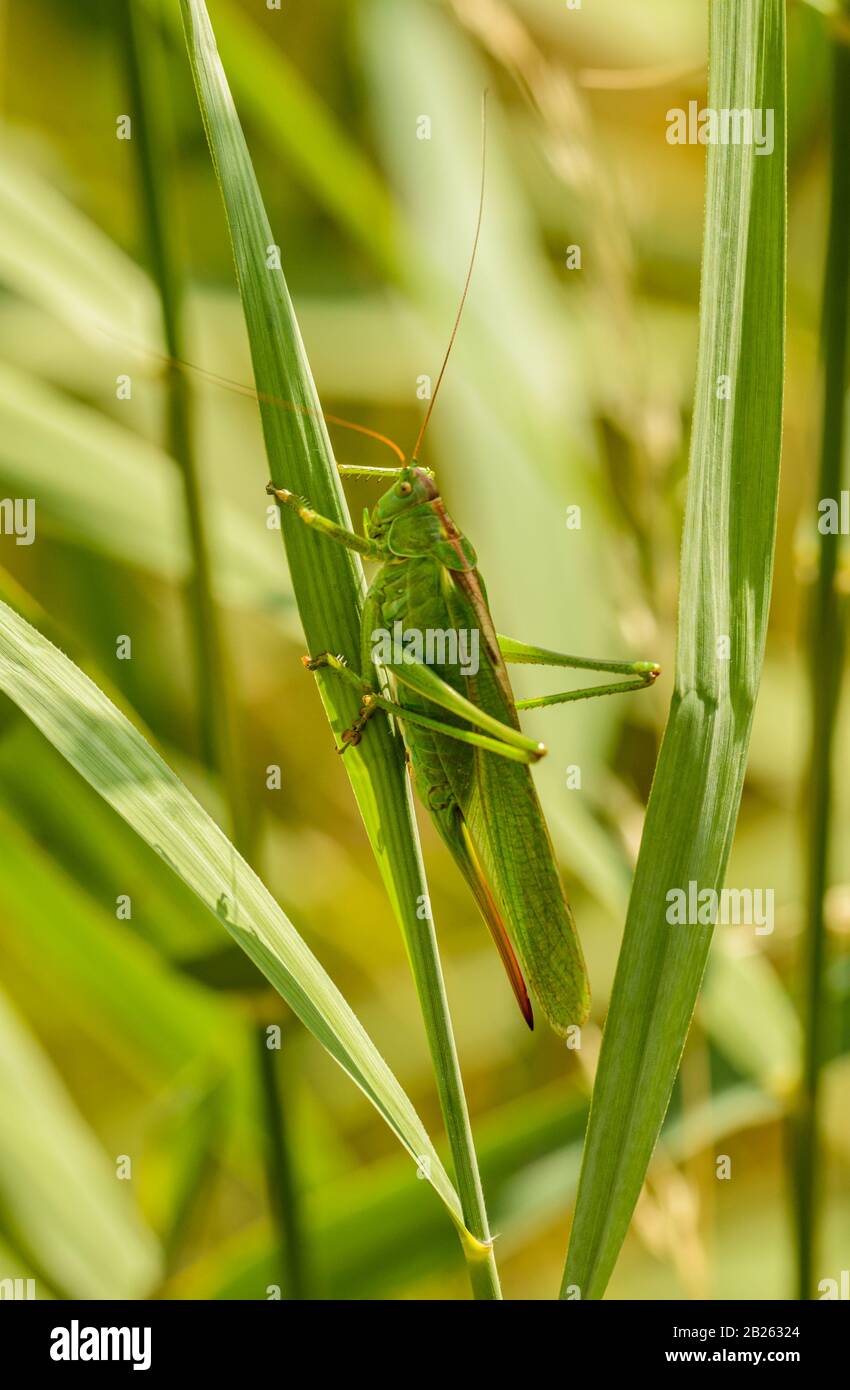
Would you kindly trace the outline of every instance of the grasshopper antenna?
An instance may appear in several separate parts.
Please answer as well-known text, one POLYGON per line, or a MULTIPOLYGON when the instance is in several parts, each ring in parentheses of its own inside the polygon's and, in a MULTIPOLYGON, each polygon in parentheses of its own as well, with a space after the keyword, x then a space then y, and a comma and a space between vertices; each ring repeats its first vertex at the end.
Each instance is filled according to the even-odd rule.
MULTIPOLYGON (((335 415, 316 410, 303 404, 283 399, 269 393, 260 392, 249 386, 226 377, 197 364, 165 354, 122 335, 114 333, 101 324, 97 329, 105 336, 128 350, 175 370, 193 375, 214 385, 256 401, 305 415, 323 418, 326 423, 343 428, 375 440, 390 449, 398 458, 402 467, 407 466, 404 452, 396 442, 387 436, 371 428, 335 415)), ((351 466, 340 466, 340 471, 370 476, 368 467, 361 470, 351 466)), ((376 475, 399 471, 376 469, 370 471, 376 475)))
POLYGON ((416 463, 455 341, 465 306, 469 290, 479 242, 483 216, 485 184, 486 157, 487 109, 487 89, 482 92, 481 117, 481 176, 477 218, 471 254, 465 281, 453 327, 434 390, 428 406, 411 455, 411 464, 416 463))

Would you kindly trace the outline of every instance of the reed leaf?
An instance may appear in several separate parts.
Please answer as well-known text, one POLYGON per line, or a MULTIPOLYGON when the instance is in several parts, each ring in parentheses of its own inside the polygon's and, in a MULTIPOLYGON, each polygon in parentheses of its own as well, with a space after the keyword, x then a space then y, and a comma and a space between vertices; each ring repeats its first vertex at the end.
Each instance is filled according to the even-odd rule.
POLYGON ((464 1229, 459 1198, 410 1102, 339 991, 259 879, 179 779, 129 721, 79 668, 6 604, 0 603, 0 687, 79 773, 171 867, 217 917, 307 1027, 372 1102, 437 1191, 458 1227, 464 1229))
MULTIPOLYGON (((270 226, 203 0, 180 0, 186 40, 203 121, 226 212, 247 327, 269 464, 274 484, 305 496, 318 512, 351 529, 330 442, 281 265, 280 249, 270 226), (284 411, 270 403, 275 399, 294 403, 284 411)), ((345 763, 371 845, 407 947, 423 1013, 466 1224, 475 1240, 463 1243, 475 1296, 499 1297, 499 1287, 434 932, 401 741, 385 719, 375 719, 361 745, 347 753, 345 763)), ((281 523, 293 587, 310 655, 339 652, 353 666, 359 666, 359 621, 364 582, 362 568, 351 552, 317 537, 287 509, 281 523)), ((337 741, 357 716, 358 699, 336 676, 319 672, 318 688, 337 741)), ((292 736, 296 731, 282 727, 281 736, 292 736)))
POLYGON ((598 1300, 604 1292, 628 1226, 670 1097, 713 934, 709 925, 668 925, 666 914, 670 889, 721 889, 735 829, 762 662, 771 585, 780 455, 784 351, 785 222, 785 21, 783 0, 711 0, 709 109, 774 111, 774 149, 770 155, 758 155, 753 144, 709 144, 696 395, 680 578, 679 627, 674 691, 647 814, 594 1091, 562 1296, 598 1300))

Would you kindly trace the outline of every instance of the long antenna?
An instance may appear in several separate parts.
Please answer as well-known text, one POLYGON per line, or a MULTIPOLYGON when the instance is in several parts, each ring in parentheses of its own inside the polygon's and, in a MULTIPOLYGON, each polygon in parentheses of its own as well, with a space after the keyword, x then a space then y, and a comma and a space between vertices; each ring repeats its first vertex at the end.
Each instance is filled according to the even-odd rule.
POLYGON ((322 418, 329 424, 340 427, 373 439, 389 448, 398 458, 402 466, 406 465, 406 459, 402 449, 394 440, 371 428, 338 416, 313 409, 305 405, 262 392, 190 361, 173 357, 136 342, 126 336, 113 333, 102 325, 98 325, 99 331, 111 340, 120 344, 127 349, 169 367, 198 377, 221 388, 257 401, 316 418, 322 418))
POLYGON ((486 88, 482 94, 481 117, 482 133, 481 138, 481 177, 477 219, 471 255, 464 285, 453 327, 434 390, 431 398, 411 455, 411 462, 416 463, 420 450, 455 341, 468 295, 479 242, 483 216, 486 162, 486 135, 487 127, 486 114, 487 93, 486 88))

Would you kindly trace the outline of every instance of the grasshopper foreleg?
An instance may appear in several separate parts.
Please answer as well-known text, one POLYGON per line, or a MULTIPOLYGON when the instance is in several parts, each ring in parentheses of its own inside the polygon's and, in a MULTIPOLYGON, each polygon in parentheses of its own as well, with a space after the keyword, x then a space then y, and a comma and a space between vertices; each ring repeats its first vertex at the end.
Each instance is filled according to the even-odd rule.
POLYGON ((378 555, 378 548, 372 540, 357 534, 316 512, 308 506, 305 499, 284 488, 277 488, 270 481, 266 487, 266 492, 294 514, 306 525, 339 544, 362 555, 373 558, 378 555))

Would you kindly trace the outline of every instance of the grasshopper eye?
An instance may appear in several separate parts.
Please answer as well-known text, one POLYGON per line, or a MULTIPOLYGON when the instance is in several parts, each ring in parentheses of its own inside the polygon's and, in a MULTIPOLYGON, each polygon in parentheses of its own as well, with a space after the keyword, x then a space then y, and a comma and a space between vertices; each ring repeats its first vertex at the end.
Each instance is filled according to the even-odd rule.
POLYGON ((412 491, 412 483, 405 481, 398 484, 398 491, 400 495, 409 495, 412 491))

